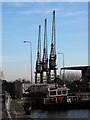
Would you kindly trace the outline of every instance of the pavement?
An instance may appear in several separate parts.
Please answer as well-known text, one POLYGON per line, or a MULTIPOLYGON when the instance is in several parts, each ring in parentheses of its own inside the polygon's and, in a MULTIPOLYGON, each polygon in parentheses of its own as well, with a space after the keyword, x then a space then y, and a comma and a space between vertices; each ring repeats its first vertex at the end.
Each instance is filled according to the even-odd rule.
POLYGON ((12 99, 11 103, 10 110, 6 112, 6 110, 3 115, 3 119, 2 120, 23 120, 24 119, 24 120, 32 120, 31 115, 25 115, 25 112, 21 104, 17 100, 14 100, 12 99), (9 116, 7 115, 7 113, 9 113, 9 116), (6 114, 6 115, 5 115, 6 114))
POLYGON ((2 119, 0 120, 4 120, 7 119, 8 120, 9 118, 9 116, 8 116, 6 108, 4 103, 2 101, 2 119))

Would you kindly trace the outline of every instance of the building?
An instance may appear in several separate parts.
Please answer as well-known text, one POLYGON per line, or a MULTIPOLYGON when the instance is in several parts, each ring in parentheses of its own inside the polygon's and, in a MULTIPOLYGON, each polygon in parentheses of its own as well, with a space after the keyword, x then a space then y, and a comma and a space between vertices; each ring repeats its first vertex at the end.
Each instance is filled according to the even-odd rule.
POLYGON ((17 80, 13 82, 8 82, 5 80, 3 80, 2 83, 2 90, 4 94, 6 90, 9 94, 10 92, 10 96, 13 98, 17 98, 15 99, 22 98, 22 83, 21 82, 17 80))
POLYGON ((30 81, 22 81, 22 92, 25 93, 25 92, 30 86, 30 81))
MULTIPOLYGON (((90 90, 90 66, 78 66, 74 67, 64 67, 60 69, 63 70, 81 70, 81 78, 79 80, 75 81, 74 81, 73 85, 77 87, 78 89, 80 88, 81 89, 84 91, 86 90, 90 90), (78 86, 80 87, 78 87, 76 86, 78 86), (80 83, 80 81, 81 81, 81 82, 80 83)), ((72 85, 71 84, 71 86, 72 86, 72 85)), ((75 87, 75 89, 76 89, 76 88, 75 87)))

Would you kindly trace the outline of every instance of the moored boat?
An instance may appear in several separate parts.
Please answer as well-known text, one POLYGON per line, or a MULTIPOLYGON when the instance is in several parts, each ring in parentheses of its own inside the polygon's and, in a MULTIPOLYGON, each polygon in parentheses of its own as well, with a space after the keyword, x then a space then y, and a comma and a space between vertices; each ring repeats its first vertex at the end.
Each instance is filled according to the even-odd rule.
POLYGON ((44 98, 44 107, 50 108, 51 107, 64 108, 62 109, 68 108, 66 109, 73 108, 71 109, 75 108, 79 109, 80 108, 90 108, 90 93, 84 92, 80 93, 82 92, 74 93, 74 94, 69 92, 70 90, 69 88, 65 87, 60 87, 60 88, 58 87, 54 89, 50 89, 49 87, 48 92, 48 94, 46 98, 44 98))
POLYGON ((34 108, 50 108, 55 107, 61 109, 78 108, 76 109, 81 108, 90 108, 90 93, 85 92, 79 93, 81 92, 76 92, 72 93, 69 88, 64 85, 65 86, 59 86, 55 84, 41 84, 39 85, 40 84, 36 85, 31 86, 31 87, 28 92, 29 93, 24 96, 28 99, 27 100, 31 102, 31 107, 34 108))

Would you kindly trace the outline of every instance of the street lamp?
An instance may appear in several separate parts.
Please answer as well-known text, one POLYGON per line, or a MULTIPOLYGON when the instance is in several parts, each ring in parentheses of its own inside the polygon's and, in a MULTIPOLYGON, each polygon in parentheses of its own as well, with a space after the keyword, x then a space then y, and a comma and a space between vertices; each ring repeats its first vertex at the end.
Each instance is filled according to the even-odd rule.
POLYGON ((31 85, 32 83, 32 45, 31 41, 24 41, 24 43, 29 43, 30 45, 30 57, 31 59, 30 58, 31 64, 31 85))
MULTIPOLYGON (((64 53, 59 53, 57 54, 62 54, 63 56, 63 69, 64 67, 64 53)), ((64 69, 63 71, 63 81, 64 79, 64 69)))

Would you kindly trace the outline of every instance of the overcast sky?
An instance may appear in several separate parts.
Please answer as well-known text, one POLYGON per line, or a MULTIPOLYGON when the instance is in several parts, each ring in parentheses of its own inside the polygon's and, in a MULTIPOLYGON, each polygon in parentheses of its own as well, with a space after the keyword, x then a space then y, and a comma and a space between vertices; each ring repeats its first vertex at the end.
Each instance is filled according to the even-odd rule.
MULTIPOLYGON (((53 2, 48 2, 50 3, 44 2, 41 3, 37 2, 38 3, 32 2, 15 2, 13 3, 9 2, 5 2, 3 3, 2 4, 2 39, 3 65, 3 69, 5 76, 5 78, 9 80, 13 80, 20 77, 21 78, 28 78, 30 77, 29 73, 30 69, 30 55, 29 51, 30 47, 29 44, 24 44, 23 41, 25 40, 29 40, 32 42, 33 60, 33 77, 34 75, 35 70, 36 54, 37 50, 38 30, 38 26, 41 25, 42 39, 42 48, 43 50, 44 23, 44 19, 47 18, 48 28, 47 27, 48 39, 48 52, 51 52, 50 51, 51 38, 52 18, 52 14, 54 9, 56 12, 56 49, 57 53, 59 52, 63 52, 65 57, 64 56, 65 62, 65 66, 74 66, 87 65, 88 63, 88 3, 86 2, 53 2)), ((57 55, 57 65, 58 67, 62 67, 62 55, 57 55)), ((49 57, 49 53, 48 54, 49 57)))

